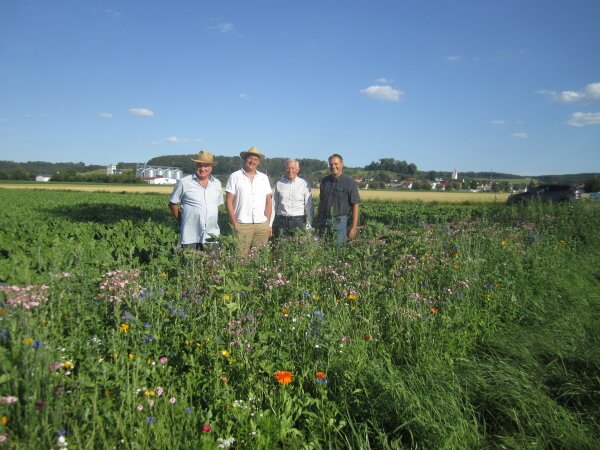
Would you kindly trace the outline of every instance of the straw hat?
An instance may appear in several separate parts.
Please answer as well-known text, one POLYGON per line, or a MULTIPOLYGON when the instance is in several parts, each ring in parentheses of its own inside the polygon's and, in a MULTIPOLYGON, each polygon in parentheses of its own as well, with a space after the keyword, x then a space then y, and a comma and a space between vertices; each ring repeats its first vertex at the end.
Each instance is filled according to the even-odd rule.
POLYGON ((246 159, 244 158, 248 155, 253 155, 258 157, 262 160, 263 160, 265 156, 262 154, 260 152, 257 148, 253 146, 249 150, 241 152, 240 155, 241 159, 246 159))
POLYGON ((195 158, 191 158, 191 160, 197 163, 216 165, 217 164, 214 160, 213 154, 209 152, 204 151, 200 151, 196 156, 195 158))

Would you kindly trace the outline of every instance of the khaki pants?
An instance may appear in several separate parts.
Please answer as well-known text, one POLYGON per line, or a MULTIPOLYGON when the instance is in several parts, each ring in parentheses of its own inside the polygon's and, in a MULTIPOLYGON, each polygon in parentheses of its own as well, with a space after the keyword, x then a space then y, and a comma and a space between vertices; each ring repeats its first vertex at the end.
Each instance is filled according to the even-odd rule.
POLYGON ((268 242, 270 229, 268 222, 257 224, 236 224, 235 229, 238 242, 238 248, 241 253, 246 253, 250 248, 265 244, 268 242))

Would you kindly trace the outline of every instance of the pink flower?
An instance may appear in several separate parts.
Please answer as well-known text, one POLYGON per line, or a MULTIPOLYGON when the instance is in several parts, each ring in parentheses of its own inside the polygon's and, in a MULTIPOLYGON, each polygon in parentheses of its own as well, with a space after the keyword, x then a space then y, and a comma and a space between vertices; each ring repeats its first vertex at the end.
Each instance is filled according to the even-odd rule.
POLYGON ((204 425, 202 428, 203 431, 206 432, 210 432, 211 430, 212 429, 210 425, 204 425))
POLYGON ((137 406, 136 409, 138 411, 143 411, 144 408, 141 404, 137 406))
POLYGON ((168 359, 166 356, 161 357, 158 361, 159 363, 164 365, 165 364, 167 363, 168 359))
POLYGON ((155 390, 157 396, 161 396, 163 394, 164 390, 162 387, 157 387, 155 390))
POLYGON ((7 396, 1 398, 1 402, 4 404, 10 404, 14 403, 18 401, 18 398, 14 396, 7 396))
POLYGON ((178 401, 177 400, 175 397, 171 397, 169 400, 169 402, 172 404, 174 404, 178 401))

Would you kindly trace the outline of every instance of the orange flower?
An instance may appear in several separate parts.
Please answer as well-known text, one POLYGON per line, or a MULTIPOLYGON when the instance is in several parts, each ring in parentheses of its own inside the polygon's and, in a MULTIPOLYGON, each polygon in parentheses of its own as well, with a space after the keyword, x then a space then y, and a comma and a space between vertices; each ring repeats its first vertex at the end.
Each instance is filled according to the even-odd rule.
POLYGON ((322 372, 316 372, 316 374, 315 374, 317 378, 324 379, 326 378, 326 374, 322 372))
POLYGON ((288 384, 292 382, 292 379, 293 375, 291 372, 287 371, 279 371, 274 374, 274 378, 277 379, 280 384, 288 384))

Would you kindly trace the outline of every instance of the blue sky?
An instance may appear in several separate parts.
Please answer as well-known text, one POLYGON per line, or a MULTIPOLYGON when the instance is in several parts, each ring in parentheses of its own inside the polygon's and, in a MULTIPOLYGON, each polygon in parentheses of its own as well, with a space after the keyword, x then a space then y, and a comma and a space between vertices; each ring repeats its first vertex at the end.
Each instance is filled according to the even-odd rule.
POLYGON ((600 172, 600 0, 397 0, 343 1, 227 0, 209 1, 1 0, 0 5, 0 160, 101 163, 142 162, 159 155, 194 153, 202 149, 229 157, 256 145, 268 157, 326 158, 333 153, 342 153, 348 166, 361 166, 384 157, 413 162, 422 170, 496 171, 525 175, 600 172))

